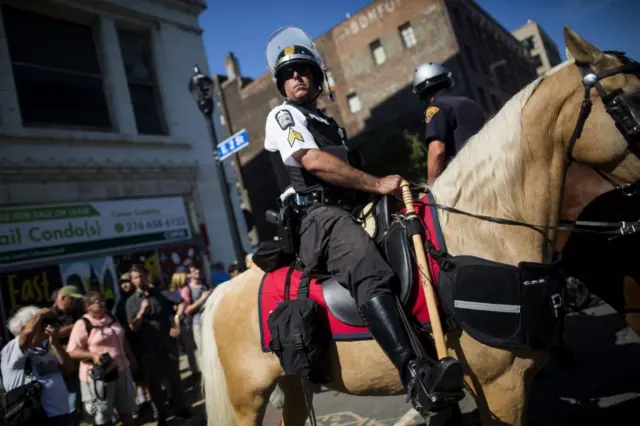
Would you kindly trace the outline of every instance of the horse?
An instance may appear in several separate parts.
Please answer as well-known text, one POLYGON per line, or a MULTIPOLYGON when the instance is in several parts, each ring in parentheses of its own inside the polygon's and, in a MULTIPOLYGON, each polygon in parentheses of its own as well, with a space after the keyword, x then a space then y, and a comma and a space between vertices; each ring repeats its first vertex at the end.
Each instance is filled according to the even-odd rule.
MULTIPOLYGON (((562 267, 567 274, 583 282, 587 289, 606 302, 621 315, 627 324, 640 336, 640 271, 635 252, 640 245, 640 234, 625 235, 609 240, 609 236, 595 234, 572 234, 561 232, 556 243, 556 250, 562 253, 562 267)), ((572 164, 568 174, 565 195, 560 219, 571 221, 616 222, 623 221, 636 222, 640 213, 640 196, 615 187, 588 168, 579 164, 572 164)))
MULTIPOLYGON (((640 179, 640 159, 630 151, 631 142, 606 109, 597 92, 586 92, 592 103, 590 113, 582 120, 579 138, 573 136, 585 93, 585 84, 592 85, 596 81, 582 79, 581 70, 587 67, 598 73, 616 70, 598 83, 608 93, 619 89, 625 94, 639 92, 640 80, 634 75, 618 71, 624 64, 618 55, 603 52, 565 26, 564 31, 565 44, 574 58, 521 90, 467 143, 429 190, 438 203, 468 212, 545 226, 544 230, 509 226, 443 211, 437 214, 449 253, 470 255, 514 265, 522 261, 549 262, 553 253, 554 227, 558 222, 565 173, 571 160, 599 169, 615 182, 630 183, 640 179)), ((307 417, 304 384, 297 378, 284 375, 277 356, 262 351, 257 299, 264 271, 252 268, 217 288, 206 303, 203 321, 202 352, 202 376, 209 426, 245 426, 261 424, 268 398, 277 382, 286 396, 281 419, 286 426, 303 425, 307 417)), ((465 369, 465 382, 476 401, 483 424, 520 425, 525 423, 527 397, 532 379, 550 358, 549 352, 500 349, 482 344, 463 331, 457 330, 446 335, 448 353, 462 362, 465 369)), ((330 345, 331 380, 324 384, 327 388, 356 395, 390 395, 404 393, 398 372, 374 340, 355 341, 333 341, 330 345)))

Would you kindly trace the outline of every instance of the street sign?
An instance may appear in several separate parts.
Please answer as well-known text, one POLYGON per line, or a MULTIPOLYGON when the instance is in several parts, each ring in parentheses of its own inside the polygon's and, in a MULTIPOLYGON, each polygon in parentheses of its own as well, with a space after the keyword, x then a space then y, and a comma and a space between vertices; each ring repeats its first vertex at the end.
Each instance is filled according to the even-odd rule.
POLYGON ((246 129, 241 130, 227 139, 223 141, 217 145, 217 149, 220 161, 224 160, 233 154, 248 146, 249 142, 248 135, 246 129))

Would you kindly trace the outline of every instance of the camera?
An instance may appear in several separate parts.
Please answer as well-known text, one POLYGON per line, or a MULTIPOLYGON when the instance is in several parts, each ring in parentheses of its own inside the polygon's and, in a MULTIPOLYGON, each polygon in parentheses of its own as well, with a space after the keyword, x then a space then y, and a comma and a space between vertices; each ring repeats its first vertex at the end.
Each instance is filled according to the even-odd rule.
POLYGON ((55 327, 64 325, 64 321, 62 318, 54 316, 49 316, 51 317, 43 318, 42 323, 43 328, 48 326, 52 326, 55 327))
POLYGON ((111 381, 114 371, 117 378, 117 369, 112 370, 107 375, 106 370, 110 367, 113 360, 108 353, 103 353, 100 357, 98 364, 94 365, 90 372, 90 377, 95 381, 103 380, 101 381, 111 381))

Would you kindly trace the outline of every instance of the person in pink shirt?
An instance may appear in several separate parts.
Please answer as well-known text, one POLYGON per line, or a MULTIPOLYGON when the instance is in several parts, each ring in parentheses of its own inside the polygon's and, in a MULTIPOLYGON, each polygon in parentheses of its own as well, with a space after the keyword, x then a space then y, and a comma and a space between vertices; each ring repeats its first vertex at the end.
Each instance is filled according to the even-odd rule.
POLYGON ((181 288, 181 297, 186 303, 185 313, 192 329, 194 338, 196 345, 196 358, 199 364, 200 343, 202 336, 201 332, 202 328, 202 316, 205 302, 212 291, 202 281, 200 277, 200 270, 194 265, 189 265, 188 283, 181 288))
POLYGON ((85 411, 91 418, 94 425, 111 425, 114 407, 123 426, 134 426, 133 414, 136 407, 135 400, 135 391, 131 371, 137 367, 122 327, 114 317, 107 312, 103 295, 96 291, 89 291, 84 299, 86 314, 75 323, 70 335, 67 350, 71 358, 80 361, 79 374, 81 396, 85 411))

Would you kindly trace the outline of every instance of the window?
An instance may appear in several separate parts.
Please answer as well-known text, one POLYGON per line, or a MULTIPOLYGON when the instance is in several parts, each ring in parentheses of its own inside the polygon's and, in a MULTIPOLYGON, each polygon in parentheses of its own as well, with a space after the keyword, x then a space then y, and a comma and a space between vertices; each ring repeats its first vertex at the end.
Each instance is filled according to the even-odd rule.
POLYGON ((417 44, 416 36, 412 27, 410 23, 408 22, 399 27, 399 31, 402 38, 403 43, 404 47, 408 49, 417 44))
POLYGON ((543 64, 540 55, 534 55, 533 57, 532 55, 533 63, 533 64, 536 69, 543 66, 543 64))
POLYGON ((23 125, 27 127, 52 127, 74 129, 101 130, 111 130, 111 121, 104 90, 100 66, 94 39, 93 29, 89 26, 69 22, 3 5, 2 10, 8 46, 23 125))
POLYGON ((332 88, 335 86, 335 82, 332 73, 329 71, 326 72, 326 77, 327 83, 330 88, 332 88))
POLYGON ((472 70, 476 71, 476 66, 474 58, 472 49, 468 46, 465 46, 465 50, 467 62, 469 66, 472 70))
POLYGON ((374 62, 376 65, 380 65, 384 63, 386 60, 386 55, 383 47, 381 44, 380 39, 376 40, 370 44, 370 48, 373 56, 374 62))
POLYGON ((351 93, 347 96, 347 100, 349 107, 350 111, 353 113, 358 112, 362 107, 359 97, 355 93, 351 93))
POLYGON ((154 70, 152 64, 152 53, 149 34, 140 32, 125 30, 118 30, 118 37, 134 114, 138 132, 142 134, 165 134, 166 130, 161 117, 160 99, 154 70))
POLYGON ((530 36, 525 39, 522 42, 526 49, 529 51, 538 47, 538 44, 536 39, 535 36, 530 36))

